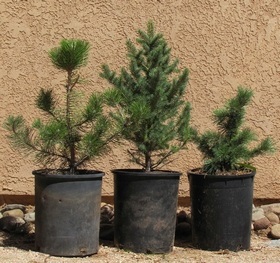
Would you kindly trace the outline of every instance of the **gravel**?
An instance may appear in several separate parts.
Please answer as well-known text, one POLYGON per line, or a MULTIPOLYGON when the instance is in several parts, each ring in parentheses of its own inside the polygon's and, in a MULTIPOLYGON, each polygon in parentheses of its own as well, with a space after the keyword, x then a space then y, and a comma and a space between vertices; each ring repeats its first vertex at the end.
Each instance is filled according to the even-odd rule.
POLYGON ((15 263, 66 263, 70 262, 75 263, 85 263, 94 262, 111 263, 150 262, 158 263, 165 262, 189 262, 187 263, 196 262, 214 263, 221 262, 247 262, 267 262, 271 263, 275 262, 279 262, 279 249, 275 246, 267 246, 272 241, 267 238, 264 232, 252 232, 252 242, 250 251, 231 252, 226 250, 213 252, 196 249, 192 248, 190 242, 186 240, 176 240, 173 252, 165 255, 138 254, 118 249, 119 248, 114 247, 113 242, 105 241, 100 241, 100 248, 98 254, 82 258, 67 258, 50 256, 45 254, 34 251, 34 235, 11 235, 0 231, 0 262, 15 263))

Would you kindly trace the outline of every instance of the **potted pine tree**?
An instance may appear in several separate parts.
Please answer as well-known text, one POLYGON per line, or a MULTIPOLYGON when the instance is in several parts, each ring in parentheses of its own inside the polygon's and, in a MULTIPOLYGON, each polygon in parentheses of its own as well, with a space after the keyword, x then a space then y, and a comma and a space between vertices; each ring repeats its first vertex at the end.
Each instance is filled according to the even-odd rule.
POLYGON ((181 173, 176 171, 160 170, 159 168, 170 160, 171 155, 184 148, 191 136, 192 130, 189 124, 190 118, 190 103, 184 101, 183 97, 188 79, 188 69, 178 70, 178 60, 171 60, 171 50, 162 34, 156 33, 152 20, 147 25, 147 31, 138 30, 137 46, 128 39, 127 44, 129 64, 127 68, 122 68, 119 75, 110 69, 108 65, 103 65, 101 76, 113 86, 106 94, 109 105, 113 107, 112 116, 120 128, 122 137, 130 143, 128 151, 132 161, 142 168, 124 169, 117 169, 112 171, 114 175, 114 204, 115 244, 119 247, 135 252, 148 253, 166 253, 172 250, 174 241, 178 192, 178 186, 181 173))
POLYGON ((253 183, 256 170, 249 162, 252 158, 274 150, 273 142, 270 138, 266 138, 261 141, 250 146, 250 143, 256 140, 256 135, 249 127, 243 127, 245 115, 245 108, 251 101, 253 94, 252 90, 240 86, 236 96, 228 100, 223 108, 215 110, 213 114, 214 122, 217 126, 217 131, 207 131, 202 134, 196 134, 194 140, 202 154, 204 158, 204 164, 202 168, 192 170, 188 172, 191 200, 192 222, 192 237, 194 245, 201 249, 212 250, 226 249, 236 251, 250 249, 251 224, 253 197, 253 183))
POLYGON ((9 116, 4 124, 9 133, 9 138, 13 146, 28 154, 33 154, 38 164, 43 165, 42 169, 33 171, 35 178, 35 207, 36 211, 35 234, 36 247, 39 251, 53 255, 62 256, 83 256, 97 253, 99 245, 99 231, 101 192, 103 172, 85 169, 84 165, 95 157, 105 153, 108 148, 108 143, 115 137, 110 120, 103 112, 103 95, 98 93, 92 93, 85 105, 81 106, 81 93, 76 90, 79 85, 83 83, 79 70, 87 64, 90 46, 87 41, 72 39, 61 41, 60 45, 50 50, 49 56, 53 65, 66 74, 64 90, 58 93, 64 95, 62 99, 55 97, 53 89, 41 89, 36 100, 36 105, 44 115, 42 119, 36 119, 30 126, 22 116, 9 116))

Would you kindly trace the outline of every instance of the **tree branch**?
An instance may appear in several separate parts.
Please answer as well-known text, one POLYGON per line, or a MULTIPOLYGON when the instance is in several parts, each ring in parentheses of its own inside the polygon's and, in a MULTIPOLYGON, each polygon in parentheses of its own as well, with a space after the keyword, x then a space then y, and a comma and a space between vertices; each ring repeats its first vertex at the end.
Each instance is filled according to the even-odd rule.
POLYGON ((143 167, 145 167, 145 164, 140 161, 140 158, 135 157, 135 155, 129 150, 127 150, 127 151, 132 158, 135 163, 143 167))

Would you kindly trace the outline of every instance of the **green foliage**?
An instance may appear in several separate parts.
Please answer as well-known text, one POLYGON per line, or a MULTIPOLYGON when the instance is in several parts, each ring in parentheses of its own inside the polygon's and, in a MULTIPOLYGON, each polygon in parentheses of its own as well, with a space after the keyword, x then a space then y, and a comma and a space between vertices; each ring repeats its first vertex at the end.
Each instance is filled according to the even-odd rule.
POLYGON ((52 90, 51 89, 47 90, 41 89, 36 102, 38 108, 48 113, 52 113, 54 109, 55 105, 55 102, 52 94, 52 90))
POLYGON ((14 147, 18 148, 28 154, 34 154, 37 162, 46 166, 53 166, 59 162, 60 168, 69 169, 71 173, 75 173, 79 166, 83 165, 92 158, 100 155, 108 149, 108 144, 114 137, 116 133, 110 118, 103 113, 103 107, 104 103, 103 94, 92 93, 86 105, 81 106, 81 96, 75 89, 79 83, 80 76, 77 70, 83 66, 85 66, 88 59, 89 47, 89 43, 84 40, 62 40, 60 46, 52 49, 49 53, 53 65, 58 68, 66 71, 65 92, 65 100, 55 100, 53 89, 41 89, 36 100, 36 105, 45 115, 44 120, 36 119, 30 127, 25 121, 22 116, 9 116, 4 125, 9 132, 9 137, 14 147), (57 101, 65 101, 65 105, 58 105, 57 101))
POLYGON ((110 69, 108 65, 103 65, 101 76, 109 82, 113 87, 106 93, 105 98, 108 104, 114 108, 113 117, 121 129, 123 138, 131 142, 135 145, 135 149, 129 151, 133 161, 140 165, 147 171, 151 171, 160 165, 165 164, 171 155, 184 147, 190 138, 193 131, 189 125, 190 115, 190 104, 183 101, 183 97, 188 80, 188 69, 179 70, 178 65, 178 60, 171 61, 171 50, 168 45, 162 34, 156 33, 153 23, 150 21, 147 26, 147 31, 138 30, 137 46, 132 41, 128 40, 127 45, 129 64, 127 68, 121 68, 120 75, 110 69))
POLYGON ((250 143, 256 140, 256 135, 248 128, 242 128, 245 116, 245 108, 250 102, 254 93, 247 88, 239 87, 236 96, 228 101, 223 108, 215 110, 213 115, 214 121, 218 128, 218 131, 207 131, 200 135, 196 133, 195 141, 203 155, 205 160, 203 170, 205 173, 214 175, 236 170, 240 170, 248 168, 252 169, 248 161, 252 158, 265 153, 274 151, 274 146, 272 141, 270 138, 266 138, 254 147, 249 147, 250 143))
POLYGON ((50 50, 49 55, 50 58, 53 64, 59 69, 67 71, 71 71, 76 70, 81 67, 86 65, 87 63, 90 46, 90 45, 87 41, 72 39, 65 39, 60 42, 60 46, 54 48, 50 50))

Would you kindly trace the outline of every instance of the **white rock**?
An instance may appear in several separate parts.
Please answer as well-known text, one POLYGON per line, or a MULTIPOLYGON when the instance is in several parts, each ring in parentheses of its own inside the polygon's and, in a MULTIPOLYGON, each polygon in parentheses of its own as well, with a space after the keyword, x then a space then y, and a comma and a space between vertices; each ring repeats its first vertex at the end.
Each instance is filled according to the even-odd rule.
POLYGON ((252 212, 252 221, 254 222, 265 217, 264 210, 261 208, 254 208, 252 212))
POLYGON ((276 239, 278 240, 272 240, 265 242, 265 245, 269 247, 278 247, 279 249, 280 245, 280 240, 276 239))
POLYGON ((280 209, 280 203, 274 203, 272 204, 262 205, 261 208, 266 212, 272 211, 274 208, 279 209, 280 209))
POLYGON ((35 221, 35 212, 30 212, 26 214, 25 213, 24 219, 27 223, 28 222, 34 223, 35 221))

